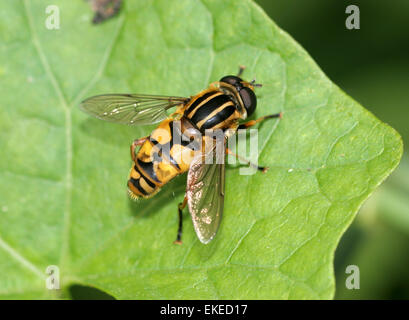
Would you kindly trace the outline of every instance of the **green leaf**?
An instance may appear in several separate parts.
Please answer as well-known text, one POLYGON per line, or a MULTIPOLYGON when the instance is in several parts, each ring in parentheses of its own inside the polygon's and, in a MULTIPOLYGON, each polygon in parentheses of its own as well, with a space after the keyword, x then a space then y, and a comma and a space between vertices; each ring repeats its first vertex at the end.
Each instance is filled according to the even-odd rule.
POLYGON ((67 1, 59 3, 61 25, 59 30, 48 30, 45 26, 47 1, 3 1, 0 6, 0 86, 1 124, 0 143, 3 155, 0 159, 0 298, 47 298, 60 296, 45 288, 46 266, 59 266, 63 293, 73 284, 94 286, 117 298, 184 298, 263 298, 330 298, 334 295, 333 255, 339 239, 351 222, 361 204, 398 164, 402 151, 402 143, 398 134, 346 95, 327 78, 303 49, 288 35, 280 29, 251 1, 215 0, 167 2, 163 1, 127 1, 120 16, 95 27, 90 24, 92 15, 87 4, 81 1, 67 1), (76 107, 83 98, 97 93, 130 92, 187 96, 195 94, 226 74, 234 74, 239 64, 246 65, 245 77, 251 79, 255 76, 265 86, 257 91, 259 102, 256 117, 282 111, 285 118, 266 122, 259 126, 259 163, 270 167, 269 173, 243 176, 233 167, 227 168, 225 212, 219 234, 209 245, 202 245, 197 239, 186 211, 183 246, 172 245, 177 227, 177 203, 183 199, 186 176, 178 177, 152 199, 132 204, 126 197, 126 181, 130 166, 129 145, 136 138, 149 134, 153 127, 129 127, 106 123, 88 117, 76 107))

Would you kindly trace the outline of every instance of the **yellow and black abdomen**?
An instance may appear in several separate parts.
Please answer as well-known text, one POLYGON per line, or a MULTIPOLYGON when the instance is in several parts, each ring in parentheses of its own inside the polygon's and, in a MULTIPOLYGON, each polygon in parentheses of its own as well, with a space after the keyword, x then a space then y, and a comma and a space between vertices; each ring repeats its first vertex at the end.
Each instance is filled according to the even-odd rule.
POLYGON ((156 194, 162 186, 178 175, 187 171, 193 158, 200 149, 200 147, 189 140, 182 137, 182 133, 187 127, 191 126, 185 118, 180 120, 166 119, 154 130, 149 138, 143 144, 136 155, 133 167, 131 169, 128 181, 128 188, 131 198, 148 198, 156 194))
POLYGON ((183 134, 188 129, 198 131, 204 134, 206 129, 220 129, 224 130, 232 128, 233 124, 237 124, 240 115, 234 102, 231 97, 218 90, 211 89, 207 89, 191 99, 185 107, 183 111, 183 116, 178 120, 170 118, 162 121, 158 127, 143 144, 136 155, 133 167, 131 169, 128 184, 129 195, 133 198, 148 198, 156 194, 163 185, 178 175, 188 171, 190 164, 197 152, 201 152, 202 146, 202 141, 193 142, 187 136, 183 134))
POLYGON ((134 164, 134 165, 131 169, 128 181, 128 189, 130 197, 134 199, 141 197, 149 197, 154 195, 160 188, 160 184, 153 182, 151 177, 147 173, 142 171, 139 165, 134 164))
POLYGON ((197 128, 203 133, 204 133, 206 129, 229 129, 232 123, 237 122, 240 116, 235 104, 230 96, 225 94, 221 91, 208 89, 203 91, 202 93, 192 99, 189 103, 184 112, 184 116, 197 128))

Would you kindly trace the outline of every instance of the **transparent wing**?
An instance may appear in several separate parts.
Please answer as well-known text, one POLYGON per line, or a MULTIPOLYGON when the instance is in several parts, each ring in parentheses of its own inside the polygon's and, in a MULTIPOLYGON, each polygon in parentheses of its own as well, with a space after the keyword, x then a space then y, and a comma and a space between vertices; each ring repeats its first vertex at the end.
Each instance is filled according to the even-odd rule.
POLYGON ((187 102, 189 98, 165 96, 160 96, 136 94, 105 94, 91 97, 85 100, 80 104, 80 108, 87 113, 99 119, 119 123, 133 125, 153 124, 161 121, 167 117, 166 110, 170 108, 187 102))
MULTIPOLYGON (((224 162, 219 164, 214 161, 212 165, 204 163, 204 156, 196 156, 192 162, 188 173, 187 186, 187 193, 188 205, 196 233, 200 241, 205 244, 209 243, 214 237, 220 224, 222 216, 224 204, 224 192, 225 166, 224 162)), ((224 157, 224 149, 223 154, 224 157)))

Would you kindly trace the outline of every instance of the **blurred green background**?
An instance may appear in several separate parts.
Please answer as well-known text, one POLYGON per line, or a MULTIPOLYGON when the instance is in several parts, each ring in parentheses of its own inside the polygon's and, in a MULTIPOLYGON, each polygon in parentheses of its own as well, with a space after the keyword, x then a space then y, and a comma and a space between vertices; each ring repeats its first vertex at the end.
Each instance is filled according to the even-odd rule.
MULTIPOLYGON (((393 127, 402 135, 404 143, 409 140, 409 0, 382 1, 378 0, 352 1, 328 0, 257 0, 270 17, 304 47, 330 79, 379 118, 393 127), (360 8, 360 30, 348 30, 345 26, 346 17, 345 8, 352 3, 360 8)), ((400 166, 388 179, 365 203, 354 222, 344 235, 335 255, 336 299, 409 299, 409 154, 405 152, 400 166), (347 265, 357 265, 360 270, 360 290, 348 290, 344 284, 348 275, 345 272, 347 265)))

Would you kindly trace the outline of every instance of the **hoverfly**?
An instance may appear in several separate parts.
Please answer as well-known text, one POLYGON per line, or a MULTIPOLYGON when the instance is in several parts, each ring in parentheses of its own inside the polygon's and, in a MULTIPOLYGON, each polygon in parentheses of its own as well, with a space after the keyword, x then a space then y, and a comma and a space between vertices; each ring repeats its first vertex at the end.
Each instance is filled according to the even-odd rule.
MULTIPOLYGON (((250 127, 266 119, 281 117, 281 113, 268 115, 255 120, 240 123, 255 112, 257 101, 254 89, 262 86, 254 81, 246 82, 240 77, 245 67, 240 67, 239 74, 222 77, 219 81, 211 83, 208 88, 189 98, 172 96, 162 96, 138 94, 108 94, 93 96, 83 101, 80 106, 83 111, 99 119, 130 125, 145 125, 161 122, 149 136, 135 140, 130 148, 133 163, 127 184, 129 194, 132 199, 149 198, 156 194, 162 186, 178 175, 188 171, 185 198, 178 206, 179 226, 175 243, 181 244, 182 226, 182 210, 188 205, 196 233, 201 243, 208 244, 214 237, 220 224, 224 205, 225 171, 224 161, 210 163, 202 160, 210 153, 204 149, 207 136, 203 137, 195 148, 190 144, 192 133, 204 134, 206 130, 223 130, 223 160, 226 153, 239 157, 226 147, 225 143, 238 129, 250 127), (166 110, 176 106, 175 112, 168 117, 166 110), (179 123, 178 130, 175 130, 177 120, 179 123), (183 154, 183 160, 179 159, 183 154)), ((252 165, 264 173, 268 168, 257 166, 246 160, 249 165, 252 165)), ((210 152, 214 152, 214 148, 210 148, 210 152)))

